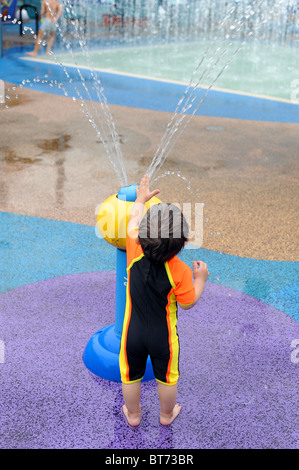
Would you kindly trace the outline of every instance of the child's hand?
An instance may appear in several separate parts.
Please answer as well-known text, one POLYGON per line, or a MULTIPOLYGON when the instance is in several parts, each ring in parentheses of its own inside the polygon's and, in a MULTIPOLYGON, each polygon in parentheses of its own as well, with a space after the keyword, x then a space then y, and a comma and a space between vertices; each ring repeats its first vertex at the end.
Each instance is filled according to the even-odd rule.
POLYGON ((193 261, 193 271, 194 279, 200 279, 204 281, 204 283, 207 279, 209 275, 209 270, 208 272, 207 264, 202 261, 193 261))
POLYGON ((153 197, 161 191, 159 189, 153 190, 155 191, 150 192, 149 185, 149 177, 150 176, 146 175, 141 179, 140 186, 140 187, 136 189, 137 193, 137 197, 136 201, 140 202, 145 203, 151 199, 153 197))
POLYGON ((208 272, 207 264, 202 261, 193 261, 193 267, 194 283, 193 283, 195 290, 195 299, 193 303, 186 306, 180 305, 180 307, 186 310, 193 307, 197 303, 201 296, 204 290, 205 285, 205 281, 206 281, 209 275, 209 270, 208 272))

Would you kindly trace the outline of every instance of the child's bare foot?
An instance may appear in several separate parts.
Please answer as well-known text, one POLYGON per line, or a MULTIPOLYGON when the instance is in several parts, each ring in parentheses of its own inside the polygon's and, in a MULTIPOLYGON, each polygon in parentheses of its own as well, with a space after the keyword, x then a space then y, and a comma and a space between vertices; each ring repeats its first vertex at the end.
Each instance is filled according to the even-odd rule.
POLYGON ((26 52, 27 55, 35 57, 37 56, 37 52, 36 54, 33 50, 32 52, 26 52))
POLYGON ((172 413, 168 415, 164 415, 160 414, 160 423, 163 425, 170 425, 179 414, 181 410, 182 407, 178 404, 176 404, 173 409, 172 413))
POLYGON ((127 409, 126 405, 123 405, 122 410, 123 413, 129 425, 135 427, 139 425, 141 421, 141 418, 142 414, 140 409, 140 412, 135 414, 129 413, 128 409, 127 409))

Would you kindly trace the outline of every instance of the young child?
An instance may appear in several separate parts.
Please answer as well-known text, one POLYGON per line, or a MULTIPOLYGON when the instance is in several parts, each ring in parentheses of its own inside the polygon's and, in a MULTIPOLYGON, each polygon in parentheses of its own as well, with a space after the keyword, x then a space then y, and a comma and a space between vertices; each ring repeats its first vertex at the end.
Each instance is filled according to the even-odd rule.
POLYGON ((40 29, 36 40, 34 50, 31 52, 27 52, 26 54, 31 56, 36 57, 43 39, 44 34, 48 34, 48 40, 46 54, 49 55, 54 42, 56 29, 56 24, 63 12, 62 6, 60 4, 57 0, 43 0, 42 2, 40 15, 42 16, 40 29))
POLYGON ((127 299, 121 340, 119 362, 120 366, 124 403, 122 410, 130 426, 139 426, 142 414, 140 405, 141 381, 145 372, 147 357, 150 356, 155 377, 158 383, 158 391, 160 402, 160 424, 170 425, 182 409, 176 402, 177 394, 177 382, 179 375, 179 342, 176 328, 177 316, 177 303, 185 310, 195 305, 201 296, 209 273, 206 264, 201 261, 193 261, 194 283, 192 279, 192 270, 176 256, 188 239, 188 228, 185 218, 179 209, 172 204, 161 203, 151 206, 144 216, 144 204, 157 194, 159 190, 149 191, 149 178, 146 174, 141 181, 129 220, 126 246, 127 256, 127 299))

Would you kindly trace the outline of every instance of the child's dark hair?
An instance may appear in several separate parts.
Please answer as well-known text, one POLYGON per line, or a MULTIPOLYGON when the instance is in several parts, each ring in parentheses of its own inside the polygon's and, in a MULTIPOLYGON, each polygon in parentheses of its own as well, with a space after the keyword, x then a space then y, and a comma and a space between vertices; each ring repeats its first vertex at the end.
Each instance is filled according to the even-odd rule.
POLYGON ((139 238, 145 257, 156 263, 163 263, 169 260, 181 250, 188 239, 188 225, 186 220, 180 209, 173 204, 167 203, 153 204, 145 214, 139 226, 139 238))

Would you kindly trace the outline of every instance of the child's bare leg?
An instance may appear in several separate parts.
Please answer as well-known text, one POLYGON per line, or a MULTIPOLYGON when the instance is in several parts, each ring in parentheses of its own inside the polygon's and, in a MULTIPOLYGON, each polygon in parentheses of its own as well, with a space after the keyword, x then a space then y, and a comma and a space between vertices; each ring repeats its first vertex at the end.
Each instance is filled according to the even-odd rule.
POLYGON ((27 52, 26 54, 31 56, 36 57, 38 53, 40 47, 43 39, 44 32, 41 28, 40 30, 37 37, 35 44, 34 50, 31 52, 27 52))
POLYGON ((48 42, 46 51, 46 55, 50 55, 49 54, 52 48, 54 42, 55 36, 55 32, 51 31, 50 36, 48 40, 48 42))
POLYGON ((130 384, 122 384, 122 390, 125 403, 122 408, 124 414, 128 422, 132 426, 139 426, 141 419, 141 409, 140 405, 141 389, 141 381, 130 384))
POLYGON ((177 417, 181 410, 181 406, 176 403, 177 395, 177 385, 165 385, 159 382, 158 383, 158 391, 160 402, 160 423, 163 425, 167 425, 171 424, 176 417, 177 417))

